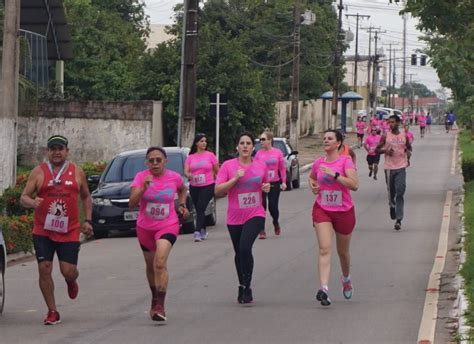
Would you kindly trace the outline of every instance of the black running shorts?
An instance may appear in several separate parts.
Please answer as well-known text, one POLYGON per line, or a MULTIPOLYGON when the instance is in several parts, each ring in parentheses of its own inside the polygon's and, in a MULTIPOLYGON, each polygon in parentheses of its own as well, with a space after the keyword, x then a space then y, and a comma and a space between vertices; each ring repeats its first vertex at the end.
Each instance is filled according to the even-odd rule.
POLYGON ((77 266, 78 256, 80 248, 80 242, 56 242, 45 236, 33 235, 33 242, 36 256, 38 263, 45 261, 53 261, 54 253, 56 253, 58 257, 59 261, 66 262, 77 266))

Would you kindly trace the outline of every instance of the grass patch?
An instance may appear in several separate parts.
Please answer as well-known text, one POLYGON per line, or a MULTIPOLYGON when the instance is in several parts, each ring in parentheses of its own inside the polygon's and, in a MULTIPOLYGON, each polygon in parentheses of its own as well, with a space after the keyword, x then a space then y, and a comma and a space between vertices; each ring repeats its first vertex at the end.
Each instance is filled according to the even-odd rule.
MULTIPOLYGON (((470 173, 470 170, 463 168, 463 172, 465 180, 464 188, 465 190, 464 209, 466 236, 464 247, 466 254, 466 261, 461 272, 461 273, 465 280, 466 294, 469 301, 469 308, 465 315, 467 319, 470 328, 469 338, 474 338, 474 181, 465 174, 470 173)), ((462 153, 462 159, 464 164, 468 161, 474 161, 474 144, 471 140, 471 136, 469 131, 462 131, 459 137, 459 142, 462 153)))
MULTIPOLYGON (((464 208, 465 222, 465 226, 467 234, 464 246, 466 254, 466 261, 461 272, 461 273, 465 280, 466 292, 469 302, 469 311, 465 314, 471 328, 474 326, 474 181, 464 183, 465 193, 464 208)), ((474 331, 472 328, 469 337, 474 339, 474 331)))

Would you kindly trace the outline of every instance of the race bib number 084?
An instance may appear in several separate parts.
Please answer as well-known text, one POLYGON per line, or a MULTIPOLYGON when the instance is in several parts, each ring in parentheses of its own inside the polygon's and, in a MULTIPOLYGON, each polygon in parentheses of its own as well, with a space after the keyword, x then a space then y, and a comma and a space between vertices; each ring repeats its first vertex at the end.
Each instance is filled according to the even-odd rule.
POLYGON ((321 193, 321 203, 322 205, 335 207, 336 206, 342 206, 342 192, 338 190, 336 191, 323 190, 321 193))
POLYGON ((260 194, 257 192, 251 192, 249 193, 244 193, 238 194, 238 198, 239 208, 243 209, 248 208, 253 208, 258 207, 261 203, 260 198, 260 194))

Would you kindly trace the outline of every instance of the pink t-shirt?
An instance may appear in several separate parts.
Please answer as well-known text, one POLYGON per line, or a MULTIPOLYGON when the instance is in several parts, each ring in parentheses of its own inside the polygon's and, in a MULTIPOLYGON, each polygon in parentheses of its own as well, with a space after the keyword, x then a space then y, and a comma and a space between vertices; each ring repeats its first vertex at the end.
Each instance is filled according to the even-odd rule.
POLYGON ((387 121, 383 121, 382 126, 383 132, 386 133, 390 131, 390 126, 388 122, 387 121))
POLYGON ((418 118, 418 122, 419 126, 423 128, 424 127, 426 127, 426 116, 424 115, 420 115, 418 118))
POLYGON ((373 155, 377 155, 375 151, 376 148, 380 142, 381 138, 381 136, 379 135, 370 135, 366 138, 365 143, 367 145, 368 151, 368 155, 375 156, 373 155))
POLYGON ((327 162, 326 157, 322 157, 316 160, 313 164, 311 172, 312 178, 316 179, 320 189, 316 197, 316 201, 321 208, 327 211, 349 211, 353 206, 353 202, 349 189, 338 182, 331 176, 319 170, 320 166, 326 166, 335 172, 339 172, 341 176, 347 176, 346 171, 350 169, 355 169, 353 162, 350 156, 340 156, 338 159, 332 162, 327 162))
POLYGON ((386 142, 384 148, 387 152, 391 147, 394 151, 391 157, 385 153, 384 165, 384 169, 392 170, 397 169, 406 168, 408 165, 408 163, 406 151, 407 151, 406 146, 407 138, 405 132, 401 132, 396 135, 389 131, 386 135, 386 142))
POLYGON ((381 121, 375 117, 373 117, 371 121, 372 128, 373 127, 374 127, 378 130, 380 129, 381 123, 380 123, 381 121))
MULTIPOLYGON (((137 225, 145 229, 156 230, 174 225, 179 225, 179 220, 175 210, 174 201, 177 190, 182 187, 183 183, 182 177, 176 172, 169 170, 165 170, 164 174, 159 177, 154 177, 150 185, 144 193, 140 202, 139 213, 137 221, 137 225)), ((148 169, 137 173, 130 187, 143 187, 145 178, 152 174, 148 169)))
POLYGON ((216 183, 218 185, 227 182, 235 176, 239 168, 243 168, 246 172, 233 187, 228 190, 227 225, 242 225, 250 219, 254 217, 261 217, 265 218, 266 214, 262 204, 262 183, 268 182, 268 175, 266 165, 261 160, 254 159, 250 165, 244 166, 240 165, 238 157, 224 162, 221 167, 218 173, 216 183))
POLYGON ((199 186, 199 187, 211 185, 215 182, 213 168, 218 162, 216 157, 213 153, 208 151, 205 151, 201 153, 196 153, 188 155, 185 164, 188 167, 191 174, 190 185, 193 186, 199 186))
POLYGON ((405 131, 405 134, 410 144, 413 143, 414 139, 414 134, 410 131, 405 131))
POLYGON ((357 134, 364 134, 365 124, 365 122, 363 121, 357 121, 356 124, 357 134))
POLYGON ((280 176, 282 182, 286 183, 286 171, 285 160, 283 154, 279 149, 273 147, 269 150, 261 149, 256 153, 255 158, 265 163, 267 167, 268 179, 269 182, 275 182, 280 181, 280 176))

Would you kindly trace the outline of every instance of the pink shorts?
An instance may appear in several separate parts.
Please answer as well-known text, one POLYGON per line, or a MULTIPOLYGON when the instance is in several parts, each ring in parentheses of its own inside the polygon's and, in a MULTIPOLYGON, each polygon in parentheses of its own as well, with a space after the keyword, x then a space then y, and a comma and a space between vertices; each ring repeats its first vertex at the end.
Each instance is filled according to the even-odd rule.
POLYGON ((179 223, 177 223, 157 230, 147 229, 137 226, 136 231, 138 240, 141 246, 145 248, 150 251, 156 251, 156 241, 160 240, 164 235, 174 235, 177 239, 179 232, 179 223))
POLYGON ((334 229, 337 233, 345 235, 351 234, 355 226, 356 221, 354 207, 347 211, 327 211, 321 208, 316 201, 313 206, 312 217, 314 223, 319 223, 328 222, 332 223, 334 229))

